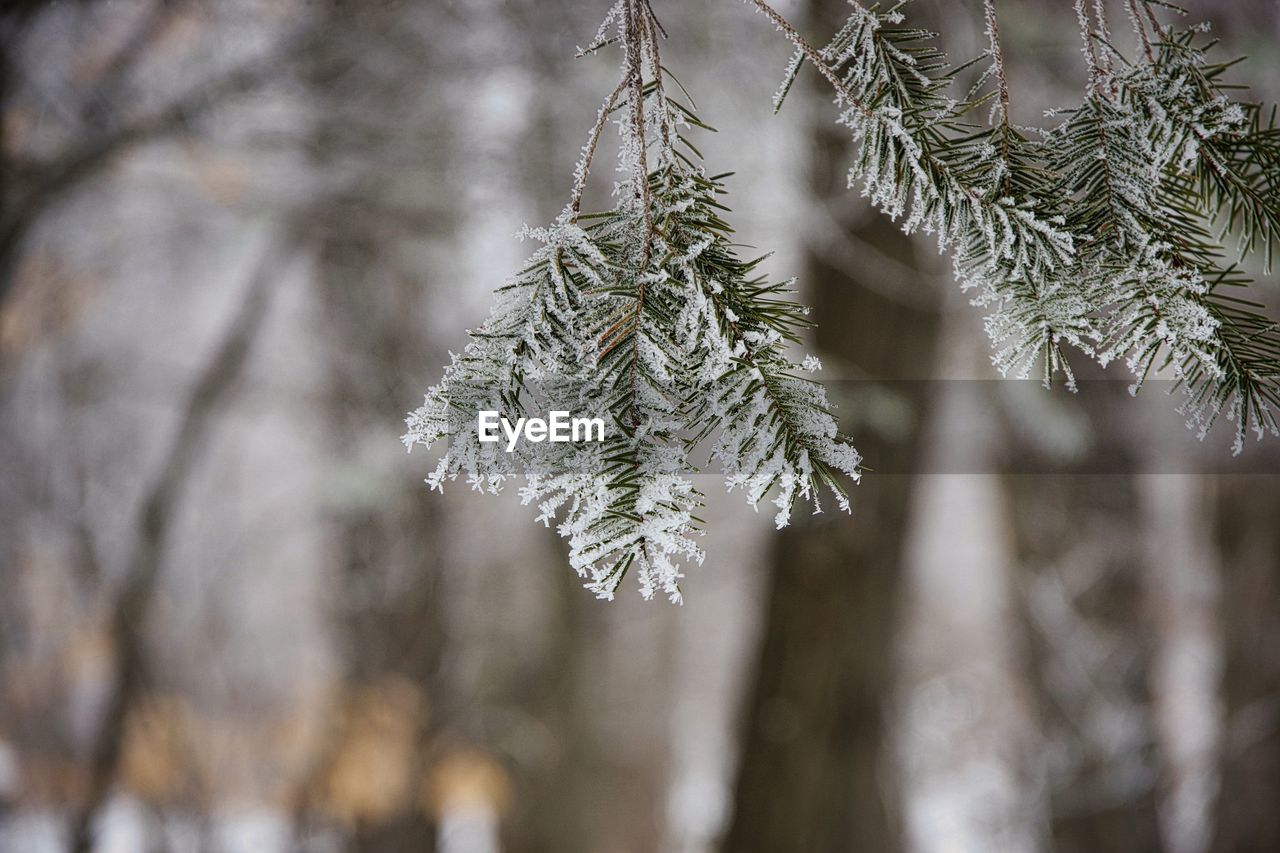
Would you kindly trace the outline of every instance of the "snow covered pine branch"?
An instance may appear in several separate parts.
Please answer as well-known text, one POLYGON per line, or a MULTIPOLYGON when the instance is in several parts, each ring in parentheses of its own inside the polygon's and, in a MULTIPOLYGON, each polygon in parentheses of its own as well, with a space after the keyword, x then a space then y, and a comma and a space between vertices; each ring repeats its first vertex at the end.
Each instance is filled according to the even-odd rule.
POLYGON ((1074 382, 1063 347, 1068 344, 1103 363, 1123 359, 1136 376, 1135 393, 1152 370, 1168 369, 1188 395, 1184 411, 1202 438, 1222 414, 1235 423, 1235 452, 1240 453, 1247 431, 1277 433, 1276 409, 1280 406, 1280 328, 1239 292, 1252 284, 1240 265, 1257 253, 1267 269, 1280 228, 1280 132, 1260 104, 1233 101, 1221 77, 1232 64, 1209 60, 1203 25, 1178 30, 1161 24, 1157 13, 1177 8, 1155 0, 1125 0, 1140 56, 1125 57, 1105 31, 1103 4, 1095 0, 1092 27, 1084 0, 1075 0, 1089 80, 1083 100, 1057 127, 1030 130, 1012 125, 994 0, 983 0, 989 51, 972 62, 954 67, 934 44, 936 34, 904 24, 903 1, 883 10, 851 0, 852 14, 828 44, 817 50, 765 0, 745 0, 769 18, 796 47, 774 105, 777 109, 804 63, 813 64, 836 92, 839 123, 847 127, 858 147, 849 181, 908 232, 925 231, 953 256, 957 279, 991 310, 987 323, 998 370, 1024 378, 1038 367, 1047 385, 1057 373, 1074 382), (985 62, 987 68, 964 98, 950 96, 958 73, 985 62), (977 127, 972 116, 989 105, 988 128, 977 127))
MULTIPOLYGON (((1075 2, 1089 80, 1081 102, 1053 128, 1024 128, 1012 124, 995 0, 983 0, 988 51, 956 67, 935 44, 936 34, 904 24, 905 0, 884 10, 852 1, 849 19, 823 48, 815 48, 765 0, 750 0, 796 47, 775 101, 778 110, 804 64, 813 65, 835 91, 839 121, 857 145, 849 182, 909 232, 928 232, 952 256, 957 279, 987 308, 994 364, 1004 374, 1074 380, 1065 350, 1072 347, 1105 365, 1121 359, 1135 374, 1135 393, 1152 371, 1167 370, 1185 390, 1187 422, 1204 436, 1221 415, 1234 422, 1236 453, 1250 430, 1276 433, 1280 396, 1280 328, 1240 292, 1251 284, 1241 266, 1256 255, 1267 269, 1280 231, 1280 131, 1260 104, 1234 101, 1221 77, 1233 63, 1211 61, 1203 27, 1176 29, 1158 19, 1173 6, 1154 0, 1125 0, 1138 51, 1134 59, 1123 55, 1107 32, 1102 2, 1075 2), (966 95, 953 96, 959 74, 982 68, 966 95)), ((802 377, 783 352, 804 322, 804 309, 733 253, 721 202, 723 176, 708 176, 684 133, 706 127, 689 104, 668 95, 659 53, 661 27, 647 0, 619 0, 584 54, 615 44, 622 48, 622 77, 599 111, 577 169, 570 203, 554 225, 527 232, 542 245, 500 292, 492 314, 408 421, 407 446, 447 443, 430 483, 435 489, 463 474, 474 488, 497 492, 512 478, 524 478, 520 494, 569 540, 572 565, 601 597, 610 597, 633 567, 646 598, 660 590, 677 601, 683 564, 700 562, 691 452, 705 442, 729 487, 742 489, 753 505, 772 494, 781 527, 799 498, 818 508, 821 485, 848 509, 839 473, 857 479, 859 457, 839 435, 821 387, 802 377), (603 413, 614 427, 602 443, 503 446, 478 440, 476 425, 482 411, 515 419, 536 408, 603 413), (610 122, 619 129, 622 173, 613 210, 584 216, 580 202, 601 137, 610 122)))
POLYGON ((570 203, 552 226, 526 232, 541 244, 524 268, 500 290, 490 316, 407 421, 406 446, 447 445, 428 485, 437 489, 462 475, 475 488, 495 493, 516 478, 522 499, 569 541, 571 563, 597 595, 611 599, 626 574, 633 572, 646 599, 659 591, 678 602, 684 565, 701 562, 696 512, 702 500, 692 481, 695 448, 705 447, 729 488, 742 490, 752 506, 772 495, 778 527, 786 524, 797 499, 820 509, 819 489, 825 486, 843 510, 850 506, 839 475, 858 478, 859 455, 840 437, 822 388, 799 372, 815 368, 815 359, 794 365, 784 353, 805 323, 806 309, 789 299, 788 284, 771 284, 756 271, 759 261, 736 256, 721 201, 723 176, 708 176, 686 134, 706 127, 688 103, 669 95, 659 57, 660 25, 646 0, 622 0, 612 7, 586 54, 616 42, 623 50, 621 79, 600 110, 578 167, 570 203), (481 412, 498 412, 508 419, 556 410, 605 414, 610 426, 603 442, 507 443, 480 441, 477 425, 481 412), (580 213, 582 195, 602 132, 611 121, 619 128, 623 180, 615 189, 615 208, 597 215, 580 213))

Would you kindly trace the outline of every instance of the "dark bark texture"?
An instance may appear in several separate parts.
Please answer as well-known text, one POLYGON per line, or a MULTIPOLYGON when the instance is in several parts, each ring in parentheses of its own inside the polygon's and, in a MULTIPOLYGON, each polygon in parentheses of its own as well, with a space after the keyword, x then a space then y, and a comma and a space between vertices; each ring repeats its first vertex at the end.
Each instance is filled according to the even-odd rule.
MULTIPOLYGON (((786 853, 790 851, 893 851, 901 846, 884 706, 894 681, 891 651, 914 477, 908 474, 877 474, 872 470, 853 491, 852 516, 831 513, 798 522, 775 539, 760 655, 745 715, 742 758, 736 786, 734 814, 722 847, 728 853, 786 853)), ((908 292, 886 294, 872 265, 862 269, 847 262, 850 245, 868 247, 905 265, 915 266, 913 243, 886 217, 864 213, 855 223, 848 213, 853 196, 844 188, 849 149, 846 135, 820 110, 814 119, 811 174, 817 203, 830 210, 844 245, 810 245, 804 270, 816 316, 842 319, 817 327, 816 341, 832 372, 881 380, 920 379, 931 375, 939 318, 934 295, 924 283, 908 292)), ((921 448, 925 383, 895 384, 889 392, 903 396, 907 420, 879 433, 853 400, 840 400, 841 424, 872 469, 909 472, 921 448)), ((831 30, 848 7, 834 0, 815 0, 809 9, 812 31, 831 30)))

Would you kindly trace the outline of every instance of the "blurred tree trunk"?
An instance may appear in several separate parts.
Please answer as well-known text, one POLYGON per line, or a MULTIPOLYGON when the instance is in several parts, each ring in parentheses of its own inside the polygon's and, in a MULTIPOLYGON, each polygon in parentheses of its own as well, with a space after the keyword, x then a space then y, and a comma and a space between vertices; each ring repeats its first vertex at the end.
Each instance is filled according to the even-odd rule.
POLYGON ((409 385, 433 355, 425 334, 423 282, 401 265, 407 243, 445 225, 434 220, 429 210, 397 206, 394 190, 406 165, 399 161, 403 116, 414 114, 415 80, 419 32, 399 29, 399 9, 393 5, 332 4, 316 12, 315 28, 324 50, 308 58, 302 72, 317 101, 317 118, 311 153, 325 180, 310 209, 318 232, 314 285, 324 354, 321 415, 331 448, 322 483, 331 556, 333 619, 343 680, 338 703, 304 788, 296 817, 301 844, 314 826, 345 822, 351 850, 366 853, 433 851, 436 831, 422 793, 439 709, 447 703, 440 676, 444 631, 442 616, 442 516, 439 503, 426 499, 417 475, 390 462, 405 411, 420 393, 409 385), (392 764, 365 766, 360 745, 381 742, 392 764), (369 62, 371 45, 379 45, 378 63, 369 62))
POLYGON ((516 796, 503 850, 512 853, 579 853, 593 849, 584 805, 590 801, 591 772, 601 762, 593 738, 589 737, 591 709, 584 703, 581 688, 586 673, 582 636, 590 635, 592 610, 599 605, 582 587, 575 574, 566 568, 567 556, 558 535, 547 533, 547 570, 552 576, 547 624, 548 636, 543 642, 542 664, 521 686, 527 692, 523 704, 547 734, 548 749, 534 760, 517 764, 515 771, 516 796))
MULTIPOLYGON (((733 817, 722 849, 730 853, 809 851, 893 851, 901 845, 883 706, 895 679, 891 651, 914 477, 911 473, 920 452, 926 383, 896 383, 888 393, 900 395, 909 415, 884 434, 844 417, 842 424, 872 470, 854 490, 852 517, 829 512, 818 520, 801 520, 776 538, 760 656, 746 714, 733 817)), ((865 213, 861 226, 838 213, 856 199, 844 186, 850 142, 825 109, 816 110, 812 161, 813 205, 829 207, 843 246, 809 245, 804 272, 819 323, 815 339, 833 373, 885 380, 926 378, 932 372, 938 318, 936 296, 923 284, 901 299, 885 295, 874 262, 854 269, 833 259, 856 256, 858 243, 914 267, 912 242, 887 217, 865 213)), ((831 31, 848 9, 840 0, 812 0, 809 31, 831 31)), ((848 399, 841 399, 842 412, 877 393, 863 382, 848 399)))
POLYGON ((1226 656, 1223 684, 1226 723, 1213 850, 1218 853, 1280 850, 1280 608, 1280 480, 1273 476, 1236 476, 1221 479, 1217 503, 1216 535, 1223 570, 1221 614, 1226 656))
POLYGON ((111 681, 104 697, 102 714, 90 748, 83 801, 73 810, 69 850, 84 853, 95 848, 100 816, 119 779, 129 717, 147 685, 149 665, 146 631, 163 579, 166 553, 181 503, 218 417, 239 383, 270 307, 271 289, 296 247, 298 236, 291 231, 285 239, 269 236, 266 254, 208 362, 203 366, 179 415, 178 427, 161 464, 156 481, 143 493, 135 516, 124 577, 112 595, 108 618, 112 650, 111 681))
MULTIPOLYGON (((734 818, 725 845, 726 851, 889 851, 899 844, 883 706, 895 679, 891 652, 914 475, 907 473, 868 474, 854 492, 854 514, 798 524, 776 537, 761 655, 747 715, 734 818)), ((888 301, 812 258, 807 279, 818 288, 817 313, 829 331, 818 335, 822 350, 878 377, 924 375, 930 367, 936 314, 888 301)), ((908 473, 919 455, 926 384, 909 385, 912 419, 892 438, 854 429, 855 442, 872 468, 908 473)), ((909 255, 909 245, 892 224, 877 217, 859 236, 882 247, 895 242, 909 255)))
MULTIPOLYGON (((394 705, 407 714, 411 741, 403 746, 413 751, 407 800, 386 819, 359 823, 354 831, 353 850, 370 853, 431 850, 434 831, 419 796, 432 730, 432 708, 443 699, 437 676, 444 639, 439 612, 442 570, 439 538, 442 533, 438 504, 421 498, 416 478, 382 483, 351 484, 358 494, 373 488, 362 500, 331 495, 328 530, 332 531, 336 620, 349 697, 369 696, 389 711, 394 705), (403 689, 405 702, 401 706, 386 693, 403 689)), ((319 253, 318 279, 331 341, 326 422, 331 432, 339 479, 355 474, 371 437, 389 440, 388 427, 399 422, 406 397, 397 390, 394 378, 416 375, 408 366, 428 358, 418 334, 405 323, 404 304, 419 296, 417 287, 377 269, 377 258, 385 249, 374 236, 355 226, 342 235, 330 233, 319 253), (382 289, 368 286, 376 280, 382 289)), ((337 733, 339 744, 353 733, 337 733)))
MULTIPOLYGON (((1046 745, 1041 762, 1046 779, 1052 849, 1065 853, 1122 853, 1161 850, 1156 794, 1158 763, 1150 697, 1151 631, 1144 620, 1143 521, 1135 467, 1144 450, 1129 443, 1134 432, 1111 422, 1134 414, 1125 382, 1093 382, 1081 395, 1096 406, 1091 425, 1095 443, 1081 460, 1088 470, 1046 473, 1031 441, 1009 435, 1009 477, 1005 479, 1022 580, 1021 603, 1029 637, 1028 681, 1037 698, 1046 745)), ((1084 363, 1082 379, 1101 378, 1084 363)))

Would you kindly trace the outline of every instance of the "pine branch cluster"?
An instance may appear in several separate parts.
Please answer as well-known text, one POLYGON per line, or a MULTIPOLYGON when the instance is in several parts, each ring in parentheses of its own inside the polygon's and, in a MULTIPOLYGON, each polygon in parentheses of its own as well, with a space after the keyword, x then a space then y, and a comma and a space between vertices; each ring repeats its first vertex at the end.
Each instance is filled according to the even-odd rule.
MULTIPOLYGON (((840 509, 850 508, 841 476, 857 480, 860 459, 838 431, 822 388, 804 375, 817 361, 792 362, 786 353, 808 321, 787 283, 771 283, 757 271, 761 260, 738 257, 723 200, 725 175, 709 176, 689 135, 705 126, 687 94, 660 62, 662 28, 647 0, 617 0, 583 56, 616 45, 622 52, 621 77, 599 110, 575 173, 570 203, 551 226, 526 231, 540 246, 499 292, 490 315, 408 420, 406 446, 445 444, 429 485, 436 490, 461 477, 475 489, 497 493, 516 479, 521 498, 568 540, 571 565, 600 597, 612 598, 625 575, 634 574, 646 599, 660 592, 677 601, 685 565, 703 560, 694 474, 710 464, 754 506, 772 498, 781 527, 801 499, 820 512, 819 490, 829 490, 840 509), (495 411, 511 421, 556 410, 606 416, 610 426, 603 442, 501 444, 479 440, 478 414, 495 411), (610 210, 584 215, 580 206, 602 135, 611 124, 618 129, 621 174, 610 210)), ((1134 391, 1155 371, 1169 371, 1186 391, 1188 424, 1204 435, 1222 415, 1235 422, 1237 453, 1249 430, 1276 433, 1280 396, 1280 329, 1244 293, 1251 283, 1241 265, 1259 255, 1267 268, 1280 232, 1280 129, 1259 104, 1237 101, 1200 27, 1177 29, 1159 23, 1159 0, 1124 0, 1141 54, 1129 59, 1114 45, 1101 0, 1075 0, 1089 82, 1081 101, 1050 128, 1025 128, 1013 124, 994 0, 983 0, 989 49, 974 61, 955 67, 937 45, 935 33, 904 23, 905 0, 884 10, 851 0, 852 14, 825 47, 816 48, 764 0, 748 0, 796 46, 774 104, 778 110, 805 64, 815 67, 835 91, 839 121, 856 145, 848 181, 909 233, 927 233, 952 257, 957 280, 986 308, 995 366, 1006 375, 1074 379, 1067 352, 1074 349, 1104 364, 1123 360, 1136 376, 1134 391), (960 98, 952 93, 965 69, 978 69, 977 82, 960 98)))
POLYGON ((1169 370, 1185 390, 1188 423, 1203 436, 1223 414, 1235 423, 1235 451, 1240 452, 1247 431, 1277 433, 1276 409, 1280 406, 1280 329, 1241 291, 1252 283, 1240 265, 1259 253, 1267 268, 1280 228, 1280 131, 1258 103, 1237 102, 1222 77, 1233 63, 1215 62, 1202 27, 1178 29, 1160 24, 1156 10, 1174 8, 1155 0, 1125 0, 1142 54, 1132 60, 1114 46, 1101 3, 1095 2, 1092 22, 1083 0, 1076 0, 1090 80, 1083 100, 1054 127, 1032 130, 1012 125, 994 0, 984 0, 989 50, 973 62, 954 67, 936 45, 936 34, 904 24, 903 2, 884 10, 855 3, 847 21, 826 46, 816 50, 764 0, 750 0, 797 46, 774 106, 778 107, 804 63, 813 63, 836 91, 840 123, 848 128, 858 148, 848 180, 909 233, 929 232, 953 258, 957 279, 991 310, 986 325, 994 347, 993 362, 1003 374, 1025 377, 1038 369, 1047 385, 1058 374, 1075 384, 1065 347, 1075 348, 1104 364, 1123 359, 1135 375, 1134 392, 1153 371, 1169 370), (962 98, 951 97, 959 72, 986 63, 976 85, 962 98), (974 120, 987 107, 988 121, 974 120))
POLYGON ((801 374, 816 362, 793 363, 785 353, 806 323, 806 309, 790 299, 789 283, 771 283, 757 271, 761 258, 745 260, 737 256, 723 201, 725 176, 708 176, 687 134, 706 128, 691 103, 669 95, 658 53, 659 24, 644 0, 623 0, 614 6, 588 52, 616 42, 624 51, 622 80, 603 106, 578 168, 572 202, 554 225, 527 233, 541 244, 521 271, 500 290, 492 313, 408 420, 407 446, 447 443, 429 483, 434 489, 461 476, 474 488, 495 493, 517 478, 521 497, 568 540, 571 564, 600 597, 611 598, 626 575, 634 572, 646 599, 659 591, 678 601, 684 565, 702 562, 697 516, 702 499, 692 480, 702 453, 753 506, 772 497, 778 526, 786 525, 796 501, 804 499, 819 511, 819 488, 827 487, 841 509, 849 506, 840 474, 857 479, 859 456, 839 435, 822 388, 801 374), (509 419, 556 410, 607 415, 609 425, 604 442, 520 444, 513 448, 479 441, 476 427, 479 411, 499 411, 509 419), (619 127, 623 179, 615 188, 613 209, 595 214, 580 214, 580 199, 603 128, 611 121, 619 127))

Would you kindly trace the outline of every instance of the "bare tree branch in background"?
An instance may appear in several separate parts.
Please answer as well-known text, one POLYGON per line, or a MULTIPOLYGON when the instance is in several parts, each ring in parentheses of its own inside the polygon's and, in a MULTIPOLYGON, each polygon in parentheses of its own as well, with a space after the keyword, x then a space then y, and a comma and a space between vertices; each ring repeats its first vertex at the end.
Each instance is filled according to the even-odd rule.
POLYGON ((164 551, 186 487, 218 414, 243 373, 267 313, 271 290, 286 262, 293 256, 296 238, 274 239, 242 298, 242 302, 213 355, 196 382, 182 412, 177 432, 160 468, 160 473, 141 501, 134 520, 132 549, 125 565, 125 575, 116 594, 109 628, 114 647, 114 675, 90 758, 87 795, 73 819, 71 851, 86 853, 94 848, 95 822, 112 789, 119 770, 128 714, 146 679, 145 627, 162 575, 164 551))
MULTIPOLYGON (((34 161, 13 160, 7 140, 0 140, 0 187, 4 188, 0 210, 0 306, 5 303, 14 283, 14 273, 28 234, 51 207, 98 173, 118 155, 132 147, 161 136, 183 132, 196 119, 226 103, 228 99, 254 89, 278 74, 283 62, 303 48, 299 40, 287 40, 270 54, 217 74, 155 110, 110 126, 103 110, 120 108, 121 84, 130 67, 137 64, 136 55, 159 33, 169 15, 182 4, 161 2, 109 61, 92 91, 86 94, 80 112, 88 130, 84 140, 53 156, 34 161)), ((14 73, 6 59, 0 79, 0 107, 8 107, 15 88, 14 73)), ((5 28, 0 44, 9 53, 21 37, 23 20, 14 16, 5 28)))

